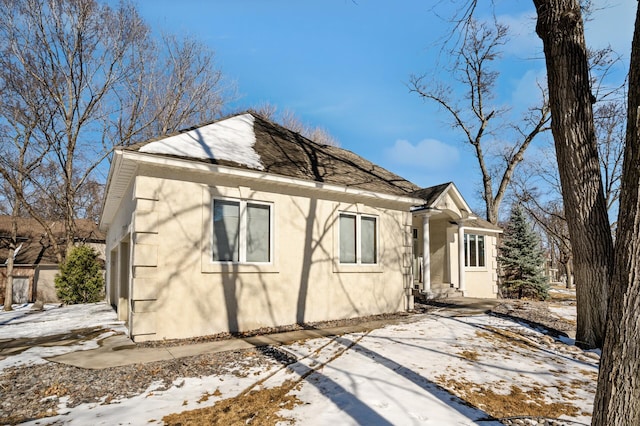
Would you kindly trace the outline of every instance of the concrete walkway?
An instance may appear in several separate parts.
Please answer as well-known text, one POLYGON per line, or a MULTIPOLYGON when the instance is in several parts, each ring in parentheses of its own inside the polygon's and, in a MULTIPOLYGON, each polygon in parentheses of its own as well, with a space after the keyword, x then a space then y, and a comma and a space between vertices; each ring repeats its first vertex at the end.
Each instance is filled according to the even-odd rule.
MULTIPOLYGON (((126 335, 118 335, 109 337, 101 341, 99 348, 90 350, 78 351, 47 358, 50 361, 88 369, 103 369, 113 367, 158 361, 169 360, 209 353, 248 349, 255 347, 270 345, 274 346, 290 344, 296 341, 368 331, 392 324, 406 323, 416 321, 428 314, 417 314, 390 320, 379 320, 366 322, 355 325, 318 329, 307 329, 241 338, 234 338, 218 341, 152 348, 148 347, 137 347, 126 335)), ((451 316, 480 314, 486 312, 498 304, 499 300, 456 298, 433 303, 442 312, 446 312, 451 316)))
POLYGON ((65 364, 87 369, 100 369, 142 363, 175 359, 203 354, 246 349, 255 347, 273 345, 273 346, 290 344, 297 341, 367 331, 382 327, 389 324, 395 324, 417 320, 420 315, 416 315, 393 320, 382 320, 363 323, 357 325, 319 329, 307 329, 242 338, 238 338, 209 342, 188 344, 179 346, 155 347, 137 347, 126 335, 118 335, 109 337, 100 342, 100 348, 73 352, 48 358, 49 361, 65 364))

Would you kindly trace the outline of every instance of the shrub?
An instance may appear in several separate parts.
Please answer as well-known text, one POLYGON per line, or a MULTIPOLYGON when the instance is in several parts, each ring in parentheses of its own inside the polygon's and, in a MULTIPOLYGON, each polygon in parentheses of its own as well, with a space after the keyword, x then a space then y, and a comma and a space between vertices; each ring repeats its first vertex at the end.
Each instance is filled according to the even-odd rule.
POLYGON ((55 285, 58 297, 66 304, 89 303, 97 302, 103 299, 104 291, 104 279, 97 253, 93 248, 86 246, 79 246, 73 248, 67 255, 66 260, 61 264, 59 273, 55 278, 55 285))

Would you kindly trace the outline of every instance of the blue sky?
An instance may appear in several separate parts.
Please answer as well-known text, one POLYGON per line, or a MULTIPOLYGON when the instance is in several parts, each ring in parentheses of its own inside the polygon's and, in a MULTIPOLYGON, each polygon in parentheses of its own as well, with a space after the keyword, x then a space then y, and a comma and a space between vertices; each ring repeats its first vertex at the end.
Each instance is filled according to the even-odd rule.
MULTIPOLYGON (((229 80, 235 81, 240 97, 228 109, 235 111, 267 103, 291 110, 307 124, 324 127, 346 148, 422 186, 454 181, 473 208, 480 210, 482 203, 478 193, 480 178, 477 163, 471 150, 461 142, 461 135, 449 126, 446 113, 410 93, 407 85, 411 74, 433 73, 447 59, 442 55, 439 43, 451 28, 443 18, 450 17, 455 0, 424 1, 349 0, 138 0, 139 11, 152 28, 196 37, 216 51, 217 63, 229 80)), ((532 0, 495 0, 497 17, 511 27, 512 36, 500 65, 501 77, 498 83, 497 103, 521 109, 536 98, 535 80, 545 78, 541 43, 534 32, 535 23, 532 0)), ((595 0, 598 9, 587 26, 587 43, 596 47, 611 45, 628 60, 636 2, 631 0, 595 0)), ((480 17, 489 17, 488 0, 481 0, 480 17)))

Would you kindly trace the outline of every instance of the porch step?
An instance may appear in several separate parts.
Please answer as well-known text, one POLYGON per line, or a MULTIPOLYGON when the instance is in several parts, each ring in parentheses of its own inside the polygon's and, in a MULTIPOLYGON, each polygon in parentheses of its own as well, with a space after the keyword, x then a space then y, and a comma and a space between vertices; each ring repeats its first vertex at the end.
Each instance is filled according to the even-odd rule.
POLYGON ((422 301, 437 299, 458 298, 463 297, 463 293, 447 284, 432 284, 429 294, 421 292, 417 290, 414 292, 414 296, 417 302, 422 299, 422 301))

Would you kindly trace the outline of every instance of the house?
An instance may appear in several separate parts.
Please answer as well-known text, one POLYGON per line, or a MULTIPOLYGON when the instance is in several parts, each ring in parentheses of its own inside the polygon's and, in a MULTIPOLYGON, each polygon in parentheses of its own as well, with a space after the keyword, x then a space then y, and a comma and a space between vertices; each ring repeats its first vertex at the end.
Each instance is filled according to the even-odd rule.
POLYGON ((423 189, 345 149, 315 143, 249 111, 152 141, 115 149, 109 174, 100 228, 106 232, 107 296, 135 341, 181 338, 411 310, 415 294, 433 296, 442 291, 473 297, 496 297, 496 236, 501 230, 475 217, 453 183, 423 189))
MULTIPOLYGON (((18 233, 16 252, 14 256, 13 303, 26 303, 38 300, 45 302, 59 302, 56 293, 54 279, 59 270, 59 266, 52 246, 43 226, 33 218, 17 217, 18 233)), ((0 301, 4 304, 5 290, 7 278, 7 266, 10 243, 12 217, 7 215, 0 215, 0 301)), ((78 218, 75 223, 77 228, 76 243, 90 245, 100 254, 100 258, 104 259, 104 235, 93 221, 78 218)), ((59 241, 63 244, 63 222, 52 222, 50 226, 55 234, 59 236, 59 241)))

